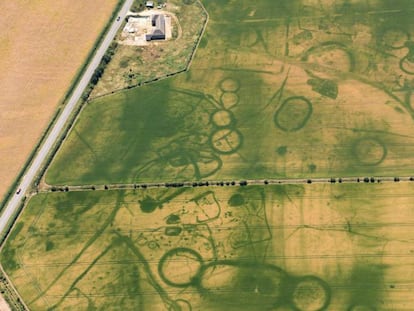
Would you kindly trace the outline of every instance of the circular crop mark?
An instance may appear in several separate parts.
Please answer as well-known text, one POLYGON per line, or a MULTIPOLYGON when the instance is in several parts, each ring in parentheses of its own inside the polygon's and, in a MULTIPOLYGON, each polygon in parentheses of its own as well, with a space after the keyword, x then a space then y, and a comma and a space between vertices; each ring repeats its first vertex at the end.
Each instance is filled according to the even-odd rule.
POLYGON ((358 140, 354 143, 353 150, 356 159, 360 164, 365 165, 373 166, 378 165, 383 162, 387 155, 387 150, 385 146, 382 142, 375 138, 363 138, 358 140))
POLYGON ((240 86, 239 82, 237 80, 230 78, 226 78, 220 82, 220 89, 224 92, 237 92, 240 86))
POLYGON ((211 116, 211 120, 214 125, 218 127, 229 127, 233 125, 234 125, 235 121, 233 114, 228 110, 216 110, 211 116))
POLYGON ((147 244, 148 248, 150 248, 152 250, 156 249, 160 247, 158 243, 155 241, 148 241, 147 244))
POLYGON ((408 55, 401 59, 400 64, 400 69, 407 74, 412 75, 414 75, 414 63, 411 59, 412 57, 411 55, 410 59, 408 55))
POLYGON ((221 103, 222 105, 225 109, 229 109, 233 107, 238 104, 239 100, 239 96, 236 93, 232 92, 223 92, 220 98, 221 103))
POLYGON ((295 309, 299 311, 317 311, 324 310, 329 305, 330 301, 330 291, 328 285, 322 280, 316 277, 312 276, 306 276, 298 280, 292 294, 292 302, 295 309))
POLYGON ((302 57, 302 60, 314 64, 323 68, 329 68, 337 71, 346 72, 352 72, 355 67, 355 60, 353 55, 346 46, 340 43, 334 42, 326 42, 320 45, 312 47, 306 51, 302 57))
POLYGON ((357 304, 358 305, 354 305, 349 308, 348 311, 373 311, 377 310, 375 308, 370 306, 357 304))
POLYGON ((386 30, 382 37, 382 41, 385 46, 394 49, 400 49, 404 47, 405 42, 409 40, 410 38, 409 34, 404 30, 400 29, 388 29, 390 30, 386 30))
POLYGON ((283 270, 276 266, 264 264, 230 261, 217 261, 210 264, 204 265, 201 270, 198 288, 200 292, 208 297, 219 305, 227 304, 244 309, 255 310, 267 310, 281 304, 283 299, 284 290, 286 279, 286 274, 283 270))
POLYGON ((163 255, 159 262, 158 269, 159 274, 162 280, 167 284, 171 286, 178 287, 185 287, 191 285, 196 277, 199 273, 202 265, 202 258, 200 254, 193 250, 188 248, 176 248, 169 251, 163 255))
POLYGON ((224 129, 220 129, 216 131, 212 134, 210 138, 210 142, 212 147, 217 153, 224 154, 230 154, 234 153, 241 147, 243 138, 241 133, 237 129, 225 128, 224 129))
POLYGON ((172 154, 167 157, 169 165, 176 168, 179 167, 185 166, 189 164, 190 164, 190 162, 187 156, 184 152, 179 152, 172 154))
POLYGON ((290 97, 283 102, 281 106, 276 112, 274 116, 274 122, 277 127, 284 131, 288 132, 292 132, 297 131, 304 127, 310 117, 312 113, 312 105, 310 101, 304 97, 290 97))
POLYGON ((243 46, 253 47, 254 46, 259 42, 259 32, 258 30, 249 28, 249 29, 242 34, 242 36, 241 41, 243 46))
POLYGON ((249 245, 249 236, 245 229, 245 228, 237 230, 236 230, 231 233, 228 239, 229 244, 233 249, 237 249, 246 246, 248 243, 249 245))

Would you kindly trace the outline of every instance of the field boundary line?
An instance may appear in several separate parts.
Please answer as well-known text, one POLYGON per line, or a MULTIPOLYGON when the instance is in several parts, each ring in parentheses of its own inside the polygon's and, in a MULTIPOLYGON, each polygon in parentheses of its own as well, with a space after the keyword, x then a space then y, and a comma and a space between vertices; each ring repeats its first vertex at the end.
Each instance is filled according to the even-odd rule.
POLYGON ((2 294, 3 297, 9 305, 12 311, 18 310, 22 310, 20 307, 23 307, 23 311, 24 310, 30 310, 14 286, 4 269, 2 265, 0 265, 0 276, 5 279, 0 281, 3 283, 7 290, 2 294), (9 293, 8 294, 7 289, 11 294, 11 295, 15 295, 17 297, 8 297, 9 293), (21 306, 18 305, 21 304, 21 306), (13 301, 8 301, 11 300, 13 301))
POLYGON ((121 190, 161 188, 178 188, 185 187, 189 188, 202 187, 244 186, 265 185, 286 185, 322 183, 327 184, 348 184, 352 183, 367 184, 393 183, 406 182, 414 182, 414 176, 408 176, 392 177, 386 176, 384 177, 350 177, 336 178, 332 177, 310 178, 291 178, 269 179, 254 179, 232 180, 208 180, 172 182, 155 182, 119 183, 72 185, 47 185, 42 189, 38 189, 33 195, 40 193, 58 192, 81 191, 121 190))

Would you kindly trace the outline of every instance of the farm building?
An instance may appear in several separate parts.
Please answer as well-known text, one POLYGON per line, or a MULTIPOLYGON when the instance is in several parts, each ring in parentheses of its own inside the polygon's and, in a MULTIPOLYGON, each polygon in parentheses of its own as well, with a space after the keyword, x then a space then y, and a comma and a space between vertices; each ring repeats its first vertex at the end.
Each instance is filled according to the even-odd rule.
POLYGON ((153 28, 153 32, 146 35, 146 39, 147 41, 156 40, 164 40, 166 39, 165 30, 165 19, 164 15, 160 14, 157 14, 152 16, 152 20, 151 21, 153 28))
POLYGON ((147 1, 146 3, 146 7, 149 8, 154 8, 154 2, 152 1, 147 1))

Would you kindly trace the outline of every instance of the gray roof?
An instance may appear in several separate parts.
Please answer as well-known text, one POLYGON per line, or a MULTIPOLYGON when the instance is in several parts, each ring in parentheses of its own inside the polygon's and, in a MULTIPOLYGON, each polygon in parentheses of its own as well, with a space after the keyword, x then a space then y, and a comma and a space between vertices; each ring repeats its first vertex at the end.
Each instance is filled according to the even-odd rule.
POLYGON ((165 18, 163 14, 159 15, 157 14, 152 16, 152 24, 153 24, 155 28, 152 34, 147 34, 146 36, 146 40, 149 41, 153 38, 156 39, 165 39, 165 18))

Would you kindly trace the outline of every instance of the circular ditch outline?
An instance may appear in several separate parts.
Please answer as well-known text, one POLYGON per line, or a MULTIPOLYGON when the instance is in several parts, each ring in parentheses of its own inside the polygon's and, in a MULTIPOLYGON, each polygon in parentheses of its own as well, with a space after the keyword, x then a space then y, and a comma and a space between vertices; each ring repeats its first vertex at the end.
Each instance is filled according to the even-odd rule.
MULTIPOLYGON (((247 34, 249 35, 253 33, 254 33, 254 40, 248 40, 252 42, 250 42, 244 46, 250 47, 253 47, 259 43, 261 34, 259 29, 254 29, 248 28, 247 34)), ((244 32, 245 37, 246 36, 246 32, 244 32)))
POLYGON ((158 264, 158 272, 161 279, 168 285, 175 287, 185 287, 193 285, 194 281, 198 279, 201 272, 201 269, 203 265, 203 261, 202 257, 199 253, 192 249, 184 247, 180 247, 169 250, 165 253, 161 258, 158 264), (195 274, 190 278, 188 282, 179 283, 171 280, 165 275, 164 270, 164 265, 169 258, 180 253, 186 253, 190 255, 188 256, 193 256, 195 260, 199 262, 200 265, 195 274))
MULTIPOLYGON (((331 291, 329 285, 323 280, 318 277, 311 275, 306 276, 302 277, 296 279, 294 285, 292 289, 291 298, 291 305, 295 311, 321 311, 326 310, 330 303, 331 299, 331 291), (301 301, 295 301, 295 293, 301 285, 306 283, 313 283, 317 284, 319 288, 315 290, 322 290, 325 295, 324 299, 317 306, 305 308, 307 307, 298 305, 301 301)), ((302 303, 307 303, 303 300, 302 303)), ((310 288, 313 289, 315 288, 310 288)))
POLYGON ((236 125, 236 120, 233 114, 230 110, 226 109, 219 109, 215 111, 210 115, 210 122, 215 126, 218 128, 223 128, 227 127, 228 128, 232 128, 236 125))
MULTIPOLYGON (((321 52, 329 51, 334 49, 338 49, 344 51, 348 57, 350 64, 349 72, 353 72, 355 69, 356 62, 354 54, 352 52, 348 46, 338 42, 332 41, 327 41, 315 46, 310 47, 307 51, 304 52, 301 58, 301 61, 307 62, 310 56, 315 53, 320 51, 321 52)), ((306 72, 312 77, 318 77, 311 71, 313 70, 305 69, 306 72)))
POLYGON ((240 99, 237 93, 235 92, 223 91, 220 97, 220 102, 224 109, 230 109, 235 106, 239 103, 240 99))
POLYGON ((411 38, 410 34, 405 29, 394 27, 395 28, 391 28, 387 29, 381 33, 381 40, 384 46, 388 48, 398 50, 396 49, 401 49, 405 47, 405 42, 409 41, 411 38), (401 32, 406 38, 404 41, 404 39, 400 40, 404 42, 400 45, 395 45, 389 44, 386 42, 390 40, 385 39, 386 34, 392 32, 401 32))
POLYGON ((352 145, 352 152, 359 164, 367 166, 376 166, 380 164, 384 161, 387 156, 388 150, 387 152, 387 148, 383 142, 378 139, 374 137, 364 137, 356 140, 352 145), (368 144, 372 144, 377 145, 373 147, 377 147, 380 152, 381 156, 376 157, 374 160, 364 159, 364 154, 363 154, 357 150, 361 148, 366 148, 368 144))
POLYGON ((230 77, 226 77, 228 78, 225 78, 220 81, 219 82, 219 87, 222 92, 237 92, 240 88, 240 81, 230 77))
MULTIPOLYGON (((221 266, 226 266, 230 267, 239 268, 241 272, 246 271, 249 269, 255 270, 261 272, 267 269, 276 273, 279 274, 280 283, 278 284, 280 288, 279 298, 272 303, 272 307, 277 307, 286 304, 284 300, 286 297, 286 287, 289 281, 288 282, 289 277, 286 271, 278 266, 271 264, 265 263, 259 264, 259 266, 257 262, 252 262, 240 260, 216 260, 218 261, 209 262, 203 265, 200 270, 199 277, 194 281, 196 281, 195 285, 200 294, 205 295, 211 294, 212 290, 203 286, 203 278, 209 269, 221 266)), ((232 292, 226 289, 224 293, 230 293, 232 292)), ((268 274, 262 273, 261 276, 265 276, 268 274)))
POLYGON ((414 63, 409 61, 408 60, 409 56, 408 55, 404 57, 400 60, 399 66, 401 70, 405 73, 410 75, 414 75, 414 63), (405 64, 408 63, 412 65, 412 69, 407 69, 405 64))
POLYGON ((218 129, 211 134, 209 140, 212 149, 218 153, 224 155, 229 155, 234 153, 238 151, 241 147, 243 143, 243 137, 240 131, 237 129, 225 127, 218 129), (236 144, 230 143, 227 138, 231 135, 236 139, 236 144), (225 141, 227 146, 229 147, 228 150, 224 148, 220 148, 221 144, 223 140, 225 141))
POLYGON ((293 132, 297 131, 301 129, 305 126, 312 114, 313 110, 312 104, 310 100, 303 96, 293 96, 286 99, 275 113, 273 119, 276 126, 277 127, 283 131, 288 132, 293 132), (308 112, 307 113, 301 122, 296 126, 292 128, 288 128, 284 126, 279 122, 278 118, 284 107, 292 100, 300 100, 306 103, 308 108, 308 112))

